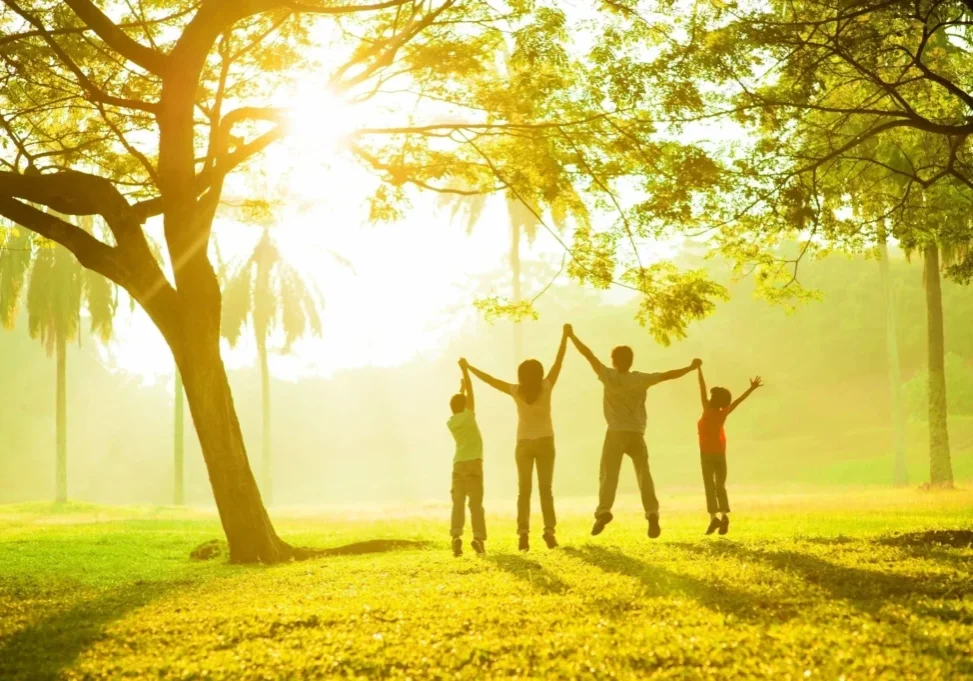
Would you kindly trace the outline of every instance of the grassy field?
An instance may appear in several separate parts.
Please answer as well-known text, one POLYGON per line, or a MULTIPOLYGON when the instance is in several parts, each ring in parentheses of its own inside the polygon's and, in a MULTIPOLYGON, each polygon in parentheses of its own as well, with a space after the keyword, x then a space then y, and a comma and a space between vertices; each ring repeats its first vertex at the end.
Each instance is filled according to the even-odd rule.
POLYGON ((662 538, 650 543, 633 498, 621 499, 615 521, 600 538, 588 537, 590 500, 565 500, 559 504, 561 549, 548 551, 538 537, 530 554, 517 553, 511 515, 490 515, 488 556, 452 558, 444 536, 446 508, 281 509, 274 513, 283 536, 303 545, 334 546, 378 537, 428 542, 422 548, 316 560, 268 568, 188 560, 190 550, 219 533, 214 517, 202 511, 37 504, 0 507, 0 679, 217 679, 393 678, 410 679, 554 678, 627 679, 955 679, 973 676, 973 491, 928 494, 914 491, 863 490, 771 496, 739 493, 729 537, 703 537, 697 495, 667 499, 662 538))

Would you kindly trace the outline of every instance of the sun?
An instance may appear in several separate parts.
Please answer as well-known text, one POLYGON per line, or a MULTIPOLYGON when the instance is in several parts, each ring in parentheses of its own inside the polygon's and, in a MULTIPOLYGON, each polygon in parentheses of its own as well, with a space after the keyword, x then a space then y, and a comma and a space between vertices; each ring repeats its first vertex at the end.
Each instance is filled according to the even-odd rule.
POLYGON ((328 88, 316 88, 310 80, 294 88, 285 96, 278 98, 282 107, 287 110, 286 119, 289 147, 295 147, 305 152, 318 153, 338 153, 346 147, 350 137, 358 125, 362 107, 350 104, 328 88))

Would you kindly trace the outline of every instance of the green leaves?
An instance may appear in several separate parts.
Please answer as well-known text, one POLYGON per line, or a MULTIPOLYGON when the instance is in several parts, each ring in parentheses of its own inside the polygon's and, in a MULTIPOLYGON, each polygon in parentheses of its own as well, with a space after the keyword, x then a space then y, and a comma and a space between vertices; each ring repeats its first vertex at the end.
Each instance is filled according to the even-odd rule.
MULTIPOLYGON (((86 311, 90 321, 90 330, 99 339, 106 342, 111 336, 117 299, 115 286, 102 276, 82 267, 73 255, 64 248, 35 236, 27 230, 6 228, 6 238, 0 244, 0 322, 6 328, 11 328, 16 320, 22 289, 26 283, 26 303, 30 336, 41 341, 49 355, 53 352, 58 338, 67 343, 79 338, 80 322, 82 310, 86 311)), ((93 218, 79 218, 78 227, 92 234, 96 228, 93 218)))
POLYGON ((646 327, 655 340, 666 347, 674 341, 686 337, 688 325, 694 321, 700 321, 714 312, 717 301, 725 301, 729 299, 728 289, 710 280, 705 270, 680 271, 672 263, 662 262, 643 269, 630 270, 624 274, 623 281, 638 289, 641 294, 636 319, 641 325, 646 327))
POLYGON ((515 322, 539 319, 539 315, 530 300, 511 301, 505 297, 497 296, 489 296, 476 299, 472 305, 481 313, 486 321, 492 323, 499 319, 509 319, 515 322))

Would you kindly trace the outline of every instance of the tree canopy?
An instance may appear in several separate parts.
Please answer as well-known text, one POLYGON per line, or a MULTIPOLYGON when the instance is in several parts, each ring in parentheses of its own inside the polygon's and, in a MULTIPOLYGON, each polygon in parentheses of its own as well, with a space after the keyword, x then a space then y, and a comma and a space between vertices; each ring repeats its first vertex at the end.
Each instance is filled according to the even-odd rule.
MULTIPOLYGON (((677 28, 653 60, 669 78, 657 81, 670 122, 670 135, 705 128, 709 174, 705 194, 722 200, 704 202, 690 194, 681 202, 650 205, 649 218, 659 221, 679 208, 686 218, 681 226, 708 233, 718 247, 748 271, 756 270, 769 291, 794 285, 801 258, 831 249, 860 250, 874 244, 877 232, 884 228, 912 248, 932 238, 946 245, 969 241, 971 223, 957 214, 968 210, 973 193, 973 169, 970 145, 973 82, 969 77, 971 4, 961 1, 888 2, 888 0, 748 3, 712 0, 674 14, 677 28), (781 245, 797 235, 801 247, 789 251, 781 245)), ((969 268, 964 251, 954 272, 969 268)), ((644 3, 624 3, 634 11, 644 3)))

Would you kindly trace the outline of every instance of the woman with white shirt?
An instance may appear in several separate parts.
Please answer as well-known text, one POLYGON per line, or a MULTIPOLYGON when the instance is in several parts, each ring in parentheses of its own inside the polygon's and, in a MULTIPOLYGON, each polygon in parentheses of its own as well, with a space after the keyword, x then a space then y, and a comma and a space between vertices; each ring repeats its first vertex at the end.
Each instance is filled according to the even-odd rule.
POLYGON ((529 551, 529 526, 533 471, 536 464, 539 494, 544 524, 544 540, 549 549, 558 546, 555 536, 556 519, 552 488, 555 453, 553 427, 551 417, 551 394, 561 369, 571 326, 566 324, 554 363, 545 377, 542 363, 535 359, 525 360, 518 368, 518 384, 511 384, 495 378, 461 360, 470 372, 492 387, 513 397, 518 411, 517 443, 515 453, 518 475, 517 521, 520 551, 529 551))

